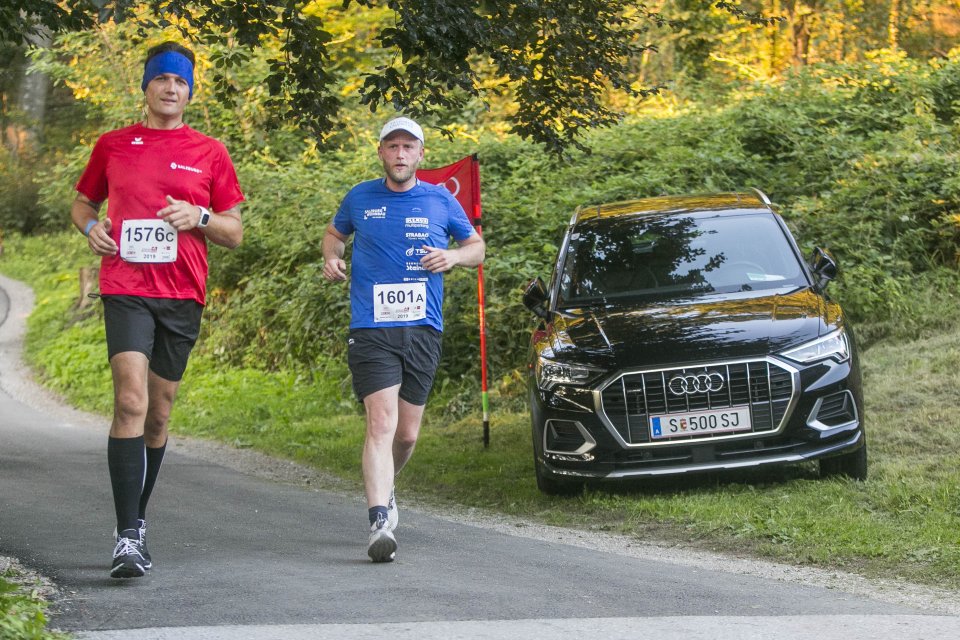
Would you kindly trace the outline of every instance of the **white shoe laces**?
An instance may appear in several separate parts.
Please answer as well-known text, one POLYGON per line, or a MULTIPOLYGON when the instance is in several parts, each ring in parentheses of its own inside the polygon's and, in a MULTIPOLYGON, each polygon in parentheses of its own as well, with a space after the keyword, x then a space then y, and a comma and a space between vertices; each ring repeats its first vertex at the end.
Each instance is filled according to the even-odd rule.
POLYGON ((113 555, 116 558, 122 555, 131 555, 135 554, 140 557, 139 542, 136 540, 124 537, 119 537, 113 555))

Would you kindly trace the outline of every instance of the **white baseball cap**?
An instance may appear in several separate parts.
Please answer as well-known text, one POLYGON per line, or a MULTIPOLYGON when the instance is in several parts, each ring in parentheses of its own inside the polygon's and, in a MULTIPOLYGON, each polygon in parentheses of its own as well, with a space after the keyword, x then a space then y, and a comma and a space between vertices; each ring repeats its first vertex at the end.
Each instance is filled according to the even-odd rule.
POLYGON ((416 122, 409 118, 405 117, 398 117, 386 123, 380 131, 379 140, 382 141, 392 133, 399 130, 404 131, 414 136, 422 143, 424 143, 424 136, 422 128, 416 122))

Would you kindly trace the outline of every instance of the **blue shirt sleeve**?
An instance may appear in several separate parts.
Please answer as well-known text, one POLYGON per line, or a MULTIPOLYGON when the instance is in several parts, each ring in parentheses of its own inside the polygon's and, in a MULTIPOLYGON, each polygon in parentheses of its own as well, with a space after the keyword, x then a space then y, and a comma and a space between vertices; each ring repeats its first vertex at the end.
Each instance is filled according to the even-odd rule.
POLYGON ((343 199, 332 223, 335 229, 343 235, 351 235, 354 231, 354 225, 350 214, 353 189, 343 199))
POLYGON ((471 236, 475 231, 459 201, 445 190, 447 194, 448 213, 448 232, 457 242, 461 242, 471 236))

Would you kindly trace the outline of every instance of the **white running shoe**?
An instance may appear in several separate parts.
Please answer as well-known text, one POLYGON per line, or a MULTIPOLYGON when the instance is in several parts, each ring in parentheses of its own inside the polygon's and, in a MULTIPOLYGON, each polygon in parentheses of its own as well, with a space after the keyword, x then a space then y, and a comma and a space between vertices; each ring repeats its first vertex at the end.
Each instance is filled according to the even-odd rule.
POLYGON ((371 527, 371 531, 369 539, 368 555, 373 562, 392 562, 395 558, 395 552, 397 548, 397 542, 390 528, 388 521, 381 515, 371 527))
POLYGON ((397 502, 395 496, 395 487, 391 492, 387 505, 388 512, 387 517, 388 525, 391 531, 396 530, 399 520, 399 516, 397 502))

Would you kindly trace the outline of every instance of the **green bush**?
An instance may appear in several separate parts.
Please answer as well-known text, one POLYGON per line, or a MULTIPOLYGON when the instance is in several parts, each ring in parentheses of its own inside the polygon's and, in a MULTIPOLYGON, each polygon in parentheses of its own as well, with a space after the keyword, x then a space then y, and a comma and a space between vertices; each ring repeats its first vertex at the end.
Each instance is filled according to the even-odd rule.
POLYGON ((12 572, 0 576, 0 640, 53 640, 66 637, 61 634, 47 630, 46 603, 38 594, 36 590, 18 583, 21 579, 12 572))
MULTIPOLYGON (((762 189, 776 202, 807 256, 815 246, 827 246, 840 258, 841 276, 831 290, 846 306, 864 342, 919 331, 938 323, 917 309, 914 281, 923 280, 948 296, 956 268, 960 205, 960 145, 958 141, 960 58, 956 56, 927 64, 888 54, 853 65, 816 65, 777 84, 759 84, 734 93, 723 106, 689 107, 681 113, 631 118, 613 129, 594 131, 587 141, 593 152, 556 161, 531 144, 486 132, 474 143, 431 135, 425 166, 439 166, 476 151, 480 156, 487 260, 484 266, 489 379, 518 381, 533 317, 520 305, 520 293, 530 277, 549 274, 564 226, 577 206, 666 194, 762 189)), ((321 278, 323 233, 342 197, 354 183, 380 175, 371 130, 336 149, 319 152, 311 144, 284 144, 280 154, 231 125, 230 110, 202 104, 210 134, 221 136, 242 151, 234 155, 248 202, 244 205, 245 241, 235 252, 212 249, 209 304, 201 352, 219 364, 264 369, 322 370, 343 359, 349 307, 345 286, 328 284, 321 278)), ((478 320, 475 271, 455 270, 447 276, 445 350, 440 385, 477 386, 478 320)), ((42 215, 66 217, 73 184, 89 152, 83 145, 39 178, 42 215)), ((96 107, 119 118, 102 99, 96 107)))
POLYGON ((0 230, 23 232, 32 232, 42 226, 40 219, 40 209, 37 202, 38 187, 33 180, 35 168, 32 162, 18 162, 3 148, 0 152, 0 230))

